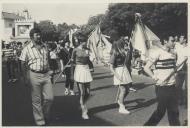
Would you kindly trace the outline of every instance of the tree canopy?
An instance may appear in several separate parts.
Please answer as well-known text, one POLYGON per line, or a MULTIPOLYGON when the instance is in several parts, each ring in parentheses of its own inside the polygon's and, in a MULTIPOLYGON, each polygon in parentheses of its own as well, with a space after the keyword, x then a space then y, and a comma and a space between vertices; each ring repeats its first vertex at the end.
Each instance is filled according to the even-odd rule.
POLYGON ((45 21, 40 21, 37 25, 41 31, 42 33, 42 40, 45 41, 55 41, 57 37, 57 35, 56 26, 53 24, 54 23, 49 20, 43 20, 45 21))
POLYGON ((135 22, 135 13, 141 13, 142 17, 142 21, 151 29, 161 38, 165 38, 170 35, 175 35, 186 34, 187 32, 187 4, 185 3, 141 3, 143 4, 137 3, 119 3, 115 4, 110 4, 107 12, 105 15, 104 21, 102 23, 102 30, 105 34, 110 35, 114 35, 110 37, 117 39, 121 36, 130 36, 132 30, 135 22))
POLYGON ((122 36, 130 36, 135 23, 135 13, 141 13, 143 23, 146 24, 160 39, 166 38, 171 35, 173 36, 178 35, 185 34, 183 35, 187 36, 187 3, 116 3, 112 4, 109 4, 108 10, 107 10, 105 14, 100 14, 93 16, 89 18, 87 24, 85 24, 80 26, 74 25, 76 24, 68 25, 69 24, 63 22, 62 24, 55 25, 54 23, 49 20, 41 21, 41 22, 37 24, 42 31, 42 36, 43 40, 48 41, 50 41, 65 40, 67 36, 70 29, 79 28, 80 28, 83 33, 87 35, 94 29, 96 25, 100 24, 101 31, 105 34, 109 36, 110 36, 112 41, 116 40, 122 36))

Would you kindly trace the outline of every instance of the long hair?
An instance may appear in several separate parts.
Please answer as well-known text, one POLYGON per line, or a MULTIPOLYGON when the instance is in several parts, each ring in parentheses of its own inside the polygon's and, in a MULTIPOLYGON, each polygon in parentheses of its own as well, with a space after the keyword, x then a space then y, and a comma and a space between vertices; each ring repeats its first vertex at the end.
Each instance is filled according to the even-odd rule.
POLYGON ((78 43, 80 43, 77 45, 79 45, 83 42, 87 42, 87 36, 84 34, 79 30, 80 31, 75 32, 73 35, 72 40, 75 47, 77 44, 78 43), (74 39, 75 37, 79 40, 78 41, 77 43, 76 43, 74 39))
POLYGON ((117 56, 118 55, 125 56, 125 48, 124 50, 125 43, 124 39, 120 39, 118 40, 113 42, 111 53, 112 54, 116 55, 117 56))

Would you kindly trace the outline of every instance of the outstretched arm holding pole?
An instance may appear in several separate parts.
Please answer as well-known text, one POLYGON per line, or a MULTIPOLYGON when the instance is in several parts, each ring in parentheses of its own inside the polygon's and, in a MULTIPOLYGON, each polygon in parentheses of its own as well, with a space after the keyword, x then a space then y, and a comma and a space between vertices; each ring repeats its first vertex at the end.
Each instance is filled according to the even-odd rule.
POLYGON ((63 64, 62 60, 60 60, 61 66, 61 72, 60 73, 56 78, 54 82, 54 86, 56 82, 60 77, 64 71, 70 63, 70 59, 68 62, 64 67, 63 64))

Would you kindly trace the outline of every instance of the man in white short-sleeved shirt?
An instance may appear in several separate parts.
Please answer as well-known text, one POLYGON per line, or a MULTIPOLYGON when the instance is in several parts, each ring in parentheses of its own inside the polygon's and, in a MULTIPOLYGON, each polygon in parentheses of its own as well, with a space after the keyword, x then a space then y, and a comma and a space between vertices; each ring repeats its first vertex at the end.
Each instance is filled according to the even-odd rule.
POLYGON ((176 84, 174 75, 164 84, 162 84, 165 79, 173 72, 176 64, 175 59, 176 61, 176 57, 175 54, 169 52, 171 48, 175 47, 174 46, 173 42, 172 37, 169 37, 169 39, 168 43, 164 44, 163 48, 158 48, 158 49, 151 52, 147 63, 144 68, 144 71, 156 81, 155 89, 156 89, 157 102, 158 102, 156 110, 154 112, 147 122, 143 125, 148 126, 153 126, 158 124, 165 114, 166 110, 168 114, 169 125, 180 125, 179 118, 178 102, 177 93, 177 89, 175 85, 176 84), (151 68, 154 64, 155 66, 155 70, 152 72, 151 68))

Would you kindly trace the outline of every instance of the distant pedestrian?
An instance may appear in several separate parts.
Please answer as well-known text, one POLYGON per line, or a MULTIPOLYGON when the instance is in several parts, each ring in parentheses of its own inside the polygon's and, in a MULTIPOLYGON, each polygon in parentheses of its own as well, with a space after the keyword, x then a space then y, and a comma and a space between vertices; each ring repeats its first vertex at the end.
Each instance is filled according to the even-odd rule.
POLYGON ((73 88, 74 90, 74 80, 73 80, 71 75, 73 74, 71 69, 71 65, 70 61, 73 50, 73 48, 69 47, 69 43, 67 42, 63 43, 61 43, 62 48, 63 47, 60 51, 58 55, 60 59, 60 64, 62 73, 66 75, 65 91, 65 93, 64 91, 65 95, 75 95, 73 88))
POLYGON ((14 48, 13 45, 7 44, 6 47, 7 48, 3 50, 3 58, 5 58, 6 64, 8 75, 8 82, 15 82, 17 81, 16 74, 17 62, 16 60, 17 58, 15 46, 14 48))
POLYGON ((29 77, 24 79, 29 79, 31 87, 32 102, 33 114, 36 125, 40 126, 44 125, 48 125, 48 124, 50 120, 50 108, 52 104, 53 98, 53 91, 52 84, 50 78, 50 72, 48 61, 48 50, 41 40, 41 31, 37 28, 33 28, 30 32, 30 36, 31 40, 23 49, 21 54, 20 59, 22 62, 22 68, 23 72, 22 77, 29 77), (29 70, 29 75, 27 75, 26 66, 29 70))
POLYGON ((22 43, 23 42, 19 42, 17 43, 17 47, 16 52, 17 56, 18 60, 17 58, 18 67, 18 71, 20 74, 21 70, 21 60, 19 60, 19 58, 21 54, 23 48, 22 43))
POLYGON ((174 43, 178 42, 178 36, 175 36, 174 39, 174 43))
POLYGON ((53 85, 54 81, 54 74, 55 76, 57 69, 58 71, 58 65, 57 60, 58 56, 57 58, 57 52, 56 51, 57 45, 54 43, 50 43, 49 54, 49 61, 50 69, 51 69, 53 73, 51 75, 51 81, 53 85))

